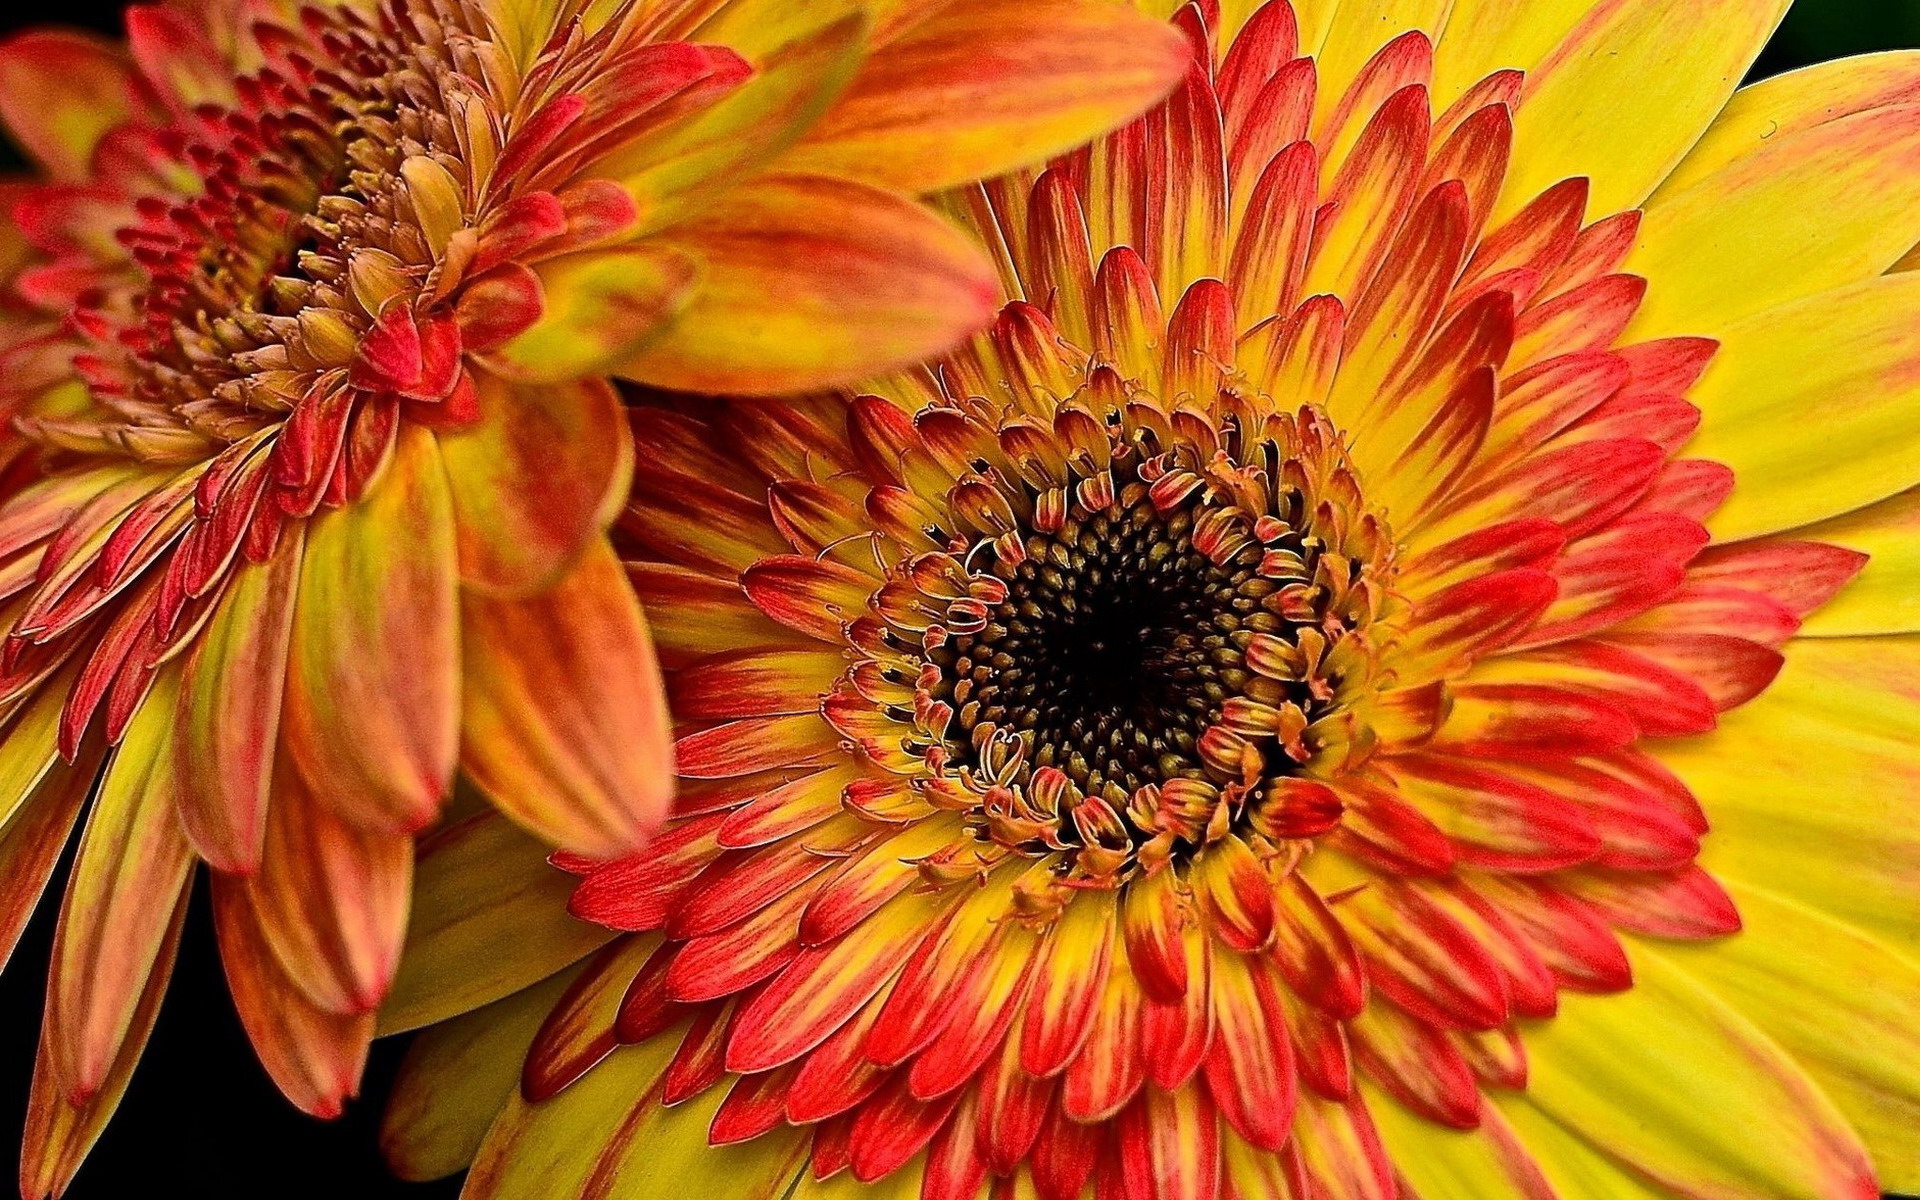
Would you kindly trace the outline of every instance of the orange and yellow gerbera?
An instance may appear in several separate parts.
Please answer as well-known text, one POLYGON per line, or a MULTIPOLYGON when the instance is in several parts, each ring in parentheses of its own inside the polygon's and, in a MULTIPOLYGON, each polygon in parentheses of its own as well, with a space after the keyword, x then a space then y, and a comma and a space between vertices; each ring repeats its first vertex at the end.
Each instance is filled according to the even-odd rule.
MULTIPOLYGON (((578 877, 572 913, 619 935, 585 965, 507 997, 592 939, 573 933, 491 962, 427 931, 422 949, 486 1009, 421 1040, 388 1121, 388 1152, 410 1176, 471 1166, 468 1197, 1151 1200, 1705 1200, 1860 1200, 1920 1183, 1920 965, 1911 956, 1920 856, 1910 812, 1920 668, 1910 596, 1920 280, 1887 273, 1920 237, 1909 205, 1920 162, 1920 61, 1906 55, 1818 69, 1728 96, 1786 6, 1745 1, 1269 3, 1182 5, 1191 71, 1166 106, 1045 170, 954 193, 951 205, 996 252, 1010 297, 993 329, 959 352, 844 395, 703 403, 658 396, 632 413, 648 451, 616 538, 652 623, 677 727, 678 817, 644 855, 555 859, 578 877)), ((522 945, 536 909, 493 884, 423 892, 435 929, 496 920, 522 945)), ((509 863, 483 815, 448 842, 446 862, 509 863)))
POLYGON ((99 779, 62 911, 24 1180, 30 1194, 60 1189, 123 1087, 167 975, 195 862, 207 862, 232 990, 263 1061, 297 1104, 331 1114, 351 1091, 406 929, 414 834, 438 817, 457 771, 547 843, 605 857, 632 850, 666 812, 668 733, 643 617, 603 534, 627 492, 633 452, 610 373, 663 386, 768 390, 818 386, 941 350, 990 319, 995 297, 988 257, 911 194, 1034 160, 1140 111, 1178 78, 1178 42, 1143 16, 1092 3, 774 3, 769 0, 400 0, 322 5, 226 0, 132 7, 125 47, 70 33, 29 33, 0 47, 0 113, 44 174, 9 191, 0 499, 0 852, 16 931, 99 779))

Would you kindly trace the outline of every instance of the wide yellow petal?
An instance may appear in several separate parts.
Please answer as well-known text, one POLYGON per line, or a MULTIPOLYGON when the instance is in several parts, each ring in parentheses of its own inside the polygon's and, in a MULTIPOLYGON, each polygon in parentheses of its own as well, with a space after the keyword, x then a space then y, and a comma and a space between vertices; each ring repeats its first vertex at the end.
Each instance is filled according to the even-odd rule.
POLYGON ((1561 1126, 1659 1183, 1688 1195, 1780 1200, 1878 1200, 1868 1152, 1833 1103, 1784 1051, 1749 1021, 1657 955, 1642 953, 1636 957, 1634 987, 1615 996, 1565 996, 1559 1015, 1525 1028, 1530 1073, 1526 1097, 1561 1126))
POLYGON ((1914 820, 1914 798, 1920 789, 1920 637, 1800 639, 1790 644, 1779 680, 1755 702, 1725 715, 1713 734, 1657 746, 1658 757, 1682 778, 1702 803, 1712 828, 1700 861, 1715 875, 1781 887, 1793 900, 1864 929, 1892 945, 1909 946, 1920 921, 1920 823, 1914 820))
POLYGON ((1073 0, 969 0, 916 25, 869 58, 845 94, 781 164, 782 169, 844 176, 910 192, 929 192, 1045 160, 1135 116, 1166 93, 1184 73, 1192 53, 1171 27, 1113 6, 1073 0))
POLYGON ((1920 103, 1874 109, 1750 143, 1746 152, 1687 187, 1662 188, 1647 204, 1637 244, 1625 268, 1648 278, 1652 285, 1629 331, 1629 337, 1718 336, 1730 323, 1774 306, 1880 275, 1920 239, 1920 221, 1909 200, 1920 180, 1920 103))
POLYGON ((1703 426, 1687 453, 1731 466, 1737 479, 1731 497, 1707 522, 1718 540, 1732 540, 1795 528, 1868 505, 1920 482, 1920 321, 1920 275, 1897 275, 1842 288, 1764 312, 1718 333, 1722 349, 1690 397, 1703 413, 1703 426))
POLYGON ((1581 13, 1560 40, 1536 62, 1494 62, 1494 66, 1527 68, 1527 81, 1515 123, 1514 153, 1499 209, 1509 214, 1562 179, 1584 175, 1592 181, 1590 212, 1609 214, 1638 206, 1682 159, 1726 101, 1785 13, 1791 0, 1640 0, 1593 3, 1582 0, 1553 0, 1528 6, 1512 44, 1523 49, 1530 33, 1551 27, 1573 9, 1581 13))
POLYGON ((1561 1200, 1534 1160, 1533 1148, 1524 1144, 1497 1109, 1483 1105, 1480 1129, 1468 1131, 1451 1129, 1414 1114, 1379 1091, 1369 1088, 1367 1092, 1368 1110, 1394 1164, 1421 1200, 1561 1200))
POLYGON ((408 1181, 426 1181, 446 1177, 470 1165, 488 1128, 506 1106, 519 1081, 524 1055, 536 1032, 577 972, 569 970, 488 1006, 422 1032, 409 1047, 381 1118, 380 1147, 393 1172, 408 1181))
POLYGON ((705 214, 660 236, 702 264, 702 282, 678 318, 621 364, 616 373, 642 383, 691 391, 772 394, 827 386, 902 366, 944 350, 989 323, 999 300, 996 277, 983 251, 955 227, 894 193, 850 181, 798 175, 767 178, 710 206, 705 214))
POLYGON ((528 383, 558 382, 597 373, 621 360, 654 335, 687 304, 699 279, 699 265, 685 254, 670 247, 644 244, 586 251, 553 260, 539 270, 546 305, 539 320, 493 356, 503 370, 528 383))
POLYGON ((1680 1193, 1658 1185, 1599 1151, 1556 1122, 1531 1103, 1525 1092, 1493 1092, 1489 1106, 1497 1109, 1540 1166, 1559 1200, 1687 1200, 1680 1193))
POLYGON ((485 1136, 462 1194, 463 1200, 547 1200, 551 1197, 583 1197, 595 1194, 589 1191, 598 1163, 630 1123, 630 1113, 646 1101, 679 1046, 672 1032, 617 1050, 564 1092, 537 1104, 529 1102, 516 1090, 485 1136))
POLYGON ((1777 75, 1739 90, 1676 170, 1660 185, 1663 193, 1686 189, 1781 138, 1874 109, 1920 103, 1920 51, 1901 50, 1829 61, 1777 75))
MULTIPOLYGON (((1667 946, 1660 952, 1762 1028, 1809 1071, 1866 1140, 1888 1190, 1912 1191, 1920 1184, 1920 1008, 1920 963, 1854 928, 1791 901, 1792 880, 1778 881, 1773 890, 1723 879, 1741 912, 1743 932, 1721 942, 1667 946)), ((1920 950, 1920 930, 1914 930, 1904 950, 1920 950)))
POLYGON ((500 1000, 555 974, 598 948, 613 936, 611 931, 576 920, 567 913, 566 903, 577 880, 548 864, 544 847, 496 813, 482 812, 431 834, 419 845, 412 913, 399 971, 379 1015, 379 1033, 386 1035, 434 1024, 500 1000))

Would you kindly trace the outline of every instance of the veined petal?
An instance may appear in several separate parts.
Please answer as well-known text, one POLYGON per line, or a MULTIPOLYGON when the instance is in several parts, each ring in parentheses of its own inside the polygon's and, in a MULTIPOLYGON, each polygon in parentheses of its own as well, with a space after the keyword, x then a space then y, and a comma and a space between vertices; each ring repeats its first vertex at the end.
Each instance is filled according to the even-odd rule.
POLYGON ((419 846, 412 909, 400 969, 379 1015, 379 1033, 386 1035, 434 1024, 502 999, 545 978, 586 956, 613 936, 612 931, 572 919, 565 908, 574 880, 547 862, 545 848, 498 814, 482 812, 430 834, 419 846), (513 955, 499 953, 500 946, 517 947, 513 955))
POLYGON ((689 306, 702 276, 699 262, 685 252, 669 246, 643 244, 608 250, 587 250, 546 263, 539 272, 546 306, 538 322, 496 353, 496 357, 518 378, 533 383, 557 383, 601 372, 625 359, 689 306))
POLYGON ((496 805, 537 834, 569 849, 607 859, 628 852, 664 817, 672 785, 665 701, 643 615, 611 550, 601 543, 549 592, 517 601, 466 595, 461 615, 466 667, 461 765, 496 805))
POLYGON ((302 546, 297 527, 268 561, 243 567, 217 601, 217 611, 186 658, 174 739, 178 788, 175 795, 185 828, 199 855, 222 871, 245 872, 257 868, 265 836, 265 812, 272 780, 301 568, 302 546))
POLYGON ((1904 316, 1920 303, 1920 277, 1899 274, 1824 293, 1755 316, 1721 332, 1722 350, 1692 395, 1706 419, 1689 451, 1733 468, 1735 491, 1707 523, 1719 541, 1793 528, 1868 505, 1920 482, 1920 438, 1915 437, 1915 394, 1920 391, 1920 333, 1904 316), (1810 437, 1818 437, 1818 457, 1809 456, 1810 437))
POLYGON ((1879 1194, 1868 1153, 1832 1102, 1787 1054, 1748 1020, 1688 978, 1663 958, 1646 951, 1636 956, 1634 988, 1613 997, 1570 997, 1556 1018, 1528 1030, 1528 1100, 1576 1135, 1662 1184, 1680 1192, 1765 1195, 1786 1200, 1874 1200, 1879 1194))
POLYGON ((1920 103, 1867 111, 1751 143, 1754 148, 1690 186, 1664 189, 1648 203, 1628 269, 1656 281, 1629 331, 1636 339, 1678 335, 1715 335, 1740 318, 1830 289, 1871 279, 1892 266, 1919 240, 1909 210, 1892 199, 1920 181, 1920 103))
POLYGON ((48 1040, 64 1095, 75 1104, 92 1098, 105 1086, 124 1049, 150 978, 169 939, 176 911, 184 901, 194 859, 174 809, 176 785, 170 743, 178 685, 177 674, 165 673, 147 697, 113 755, 92 807, 68 883, 49 981, 48 1040))
POLYGON ((954 5, 908 30, 867 61, 846 92, 782 165, 797 170, 843 176, 903 190, 933 190, 1004 172, 1070 149, 1091 132, 1117 126, 1160 98, 1183 73, 1190 58, 1187 45, 1171 28, 1116 6, 1091 5, 1071 0, 978 0, 954 5))
POLYGON ((325 514, 313 522, 307 540, 293 627, 282 736, 293 767, 326 791, 321 803, 358 824, 395 833, 410 833, 434 819, 450 785, 459 739, 459 641, 453 507, 442 463, 427 430, 405 429, 384 475, 360 502, 325 514))
POLYGON ((749 192, 716 202, 698 216, 662 236, 701 265, 701 284, 676 320, 619 364, 617 373, 640 382, 695 391, 763 393, 804 390, 907 364, 943 349, 990 321, 998 290, 989 263, 957 230, 895 194, 851 181, 796 175, 765 179, 749 192))
POLYGON ((437 438, 453 495, 460 579, 466 586, 501 595, 524 595, 551 585, 591 547, 617 513, 631 482, 634 443, 626 431, 624 409, 615 390, 599 380, 534 387, 491 382, 480 386, 481 415, 475 426, 437 438))
MULTIPOLYGON (((1501 205, 1509 212, 1564 178, 1584 175, 1592 180, 1592 209, 1606 214, 1636 207, 1670 173, 1711 122, 1786 12, 1788 0, 1648 0, 1642 3, 1587 4, 1577 0, 1556 0, 1530 8, 1514 35, 1523 43, 1530 33, 1575 15, 1565 34, 1532 65, 1501 61, 1494 66, 1528 65, 1525 92, 1515 119, 1514 152, 1501 205)), ((1452 19, 1469 23, 1473 12, 1452 19)))
POLYGON ((424 1032, 410 1045, 382 1117, 380 1148, 390 1168, 403 1179, 424 1182, 453 1174, 470 1166, 490 1125, 508 1103, 520 1078, 520 1065, 536 1031, 574 974, 566 972, 424 1032))

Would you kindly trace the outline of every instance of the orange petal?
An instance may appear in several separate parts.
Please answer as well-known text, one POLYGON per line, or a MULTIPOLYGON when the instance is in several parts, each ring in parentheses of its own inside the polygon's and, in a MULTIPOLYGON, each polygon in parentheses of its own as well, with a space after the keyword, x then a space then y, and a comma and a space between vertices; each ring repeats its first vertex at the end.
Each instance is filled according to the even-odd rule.
POLYGON ((243 881, 260 932, 284 972, 314 1003, 332 1013, 355 1014, 371 1011, 383 998, 394 973, 406 926, 414 856, 409 835, 370 831, 349 823, 290 769, 283 771, 267 820, 265 847, 259 871, 243 881))
POLYGON ((374 1025, 372 1014, 344 1016, 314 1006, 280 969, 251 910, 244 886, 231 876, 214 875, 212 882, 213 915, 226 979, 243 1026, 261 1062, 283 1094, 302 1111, 327 1120, 340 1114, 346 1100, 356 1095, 374 1025))
POLYGON ((535 388, 518 388, 482 377, 482 419, 474 428, 440 436, 439 443, 453 495, 461 581, 489 592, 522 595, 551 586, 589 547, 615 516, 628 492, 633 463, 633 442, 618 395, 602 380, 535 388))
POLYGON ((410 833, 434 818, 450 784, 458 743, 458 640, 452 503, 433 439, 424 429, 404 430, 385 473, 359 502, 321 515, 310 525, 295 617, 282 737, 292 763, 340 814, 370 827, 410 833))
POLYGON ((258 865, 264 833, 264 819, 278 733, 302 554, 299 526, 294 526, 271 560, 241 567, 217 602, 217 609, 186 660, 175 733, 178 807, 189 838, 200 855, 221 871, 246 872, 258 865))
POLYGON ((1117 127, 1163 96, 1179 80, 1192 56, 1172 27, 1118 6, 1094 5, 1071 0, 979 0, 949 7, 871 55, 847 92, 788 160, 805 170, 852 177, 907 191, 926 192, 1001 173, 1071 149, 1092 135, 1117 127))
POLYGON ((41 1051, 35 1068, 20 1167, 20 1190, 23 1197, 56 1197, 64 1193, 123 1096, 133 1070, 151 1032, 176 958, 187 906, 184 892, 172 909, 169 922, 143 986, 118 1053, 97 1094, 77 1107, 57 1092, 60 1082, 52 1065, 48 1029, 43 1027, 41 1051))
POLYGON ((57 1075, 70 1102, 91 1099, 105 1086, 132 1030, 142 995, 167 940, 169 919, 185 896, 195 859, 175 815, 175 784, 170 739, 178 688, 178 673, 164 672, 134 717, 112 759, 93 804, 69 880, 56 937, 49 983, 48 1041, 57 1075))
POLYGON ((673 779, 670 730, 659 673, 643 614, 612 548, 601 541, 554 590, 524 600, 501 600, 468 594, 463 605, 463 636, 466 652, 462 766, 498 808, 543 838, 589 857, 612 859, 632 851, 665 816, 673 779))
POLYGON ((811 176, 774 176, 711 205, 698 217, 661 236, 702 264, 703 282, 677 319, 618 366, 618 373, 640 382, 684 390, 768 394, 827 386, 908 364, 944 350, 991 321, 999 297, 994 272, 984 253, 957 230, 907 199, 863 184, 811 176))

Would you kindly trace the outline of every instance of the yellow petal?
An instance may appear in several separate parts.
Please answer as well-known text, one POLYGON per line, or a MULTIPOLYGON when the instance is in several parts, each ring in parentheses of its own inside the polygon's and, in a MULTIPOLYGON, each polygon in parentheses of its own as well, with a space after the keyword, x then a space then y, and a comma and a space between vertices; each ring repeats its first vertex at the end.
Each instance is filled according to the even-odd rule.
POLYGON ((1637 955, 1634 987, 1615 996, 1564 996, 1561 1012, 1550 1020, 1528 1024, 1525 1033, 1530 1069, 1526 1098, 1566 1129, 1674 1191, 1699 1196, 1748 1196, 1779 1200, 1878 1200, 1871 1163, 1856 1134, 1828 1098, 1782 1049, 1745 1018, 1655 954, 1637 955))
POLYGON ((110 763, 91 809, 69 879, 56 940, 49 985, 49 1027, 59 1073, 71 1095, 92 1096, 105 1084, 132 1028, 143 993, 166 942, 170 917, 183 897, 195 859, 176 818, 170 739, 177 693, 177 672, 163 672, 130 724, 110 763))
POLYGON ((646 243, 609 250, 580 252, 545 263, 539 272, 546 301, 540 320, 494 355, 514 377, 531 383, 563 381, 597 373, 623 359, 653 335, 687 304, 698 278, 698 263, 674 248, 646 243))
POLYGON ((533 1105, 516 1091, 486 1135, 462 1193, 463 1200, 548 1200, 552 1197, 590 1195, 588 1188, 600 1159, 628 1124, 631 1111, 641 1105, 657 1083, 677 1049, 679 1039, 670 1032, 615 1051, 579 1081, 555 1097, 533 1105))
POLYGON ((1920 924, 1920 824, 1913 821, 1913 797, 1920 792, 1920 762, 1912 749, 1920 743, 1920 637, 1800 639, 1788 645, 1786 666, 1775 684, 1755 702, 1723 716, 1719 729, 1703 737, 1660 745, 1656 753, 1698 796, 1713 828, 1703 847, 1702 863, 1717 876, 1786 887, 1796 901, 1866 930, 1892 944, 1906 944, 1920 924))
POLYGON ((1748 151, 1687 187, 1662 188, 1647 204, 1637 244, 1625 267, 1653 282, 1629 332, 1629 337, 1718 336, 1728 324, 1773 306, 1880 275, 1901 258, 1920 236, 1909 199, 1920 180, 1920 104, 1874 109, 1748 144, 1748 151))
POLYGON ((1366 1091, 1369 1112, 1394 1164, 1422 1200, 1559 1200, 1534 1161, 1533 1148, 1523 1143, 1495 1108, 1483 1106, 1481 1128, 1470 1131, 1450 1129, 1412 1113, 1382 1093, 1369 1087, 1366 1091))
POLYGON ((380 1140, 383 1155, 394 1173, 409 1181, 428 1181, 448 1176, 470 1165, 489 1126, 505 1107, 519 1081, 525 1053, 539 1027, 577 972, 568 971, 478 1010, 424 1031, 410 1046, 383 1112, 380 1140))
POLYGON ((1529 5, 1513 40, 1523 46, 1529 34, 1577 14, 1563 38, 1537 62, 1494 63, 1528 68, 1525 90, 1516 118, 1514 153, 1499 209, 1506 215, 1563 179, 1584 175, 1592 180, 1590 212, 1609 214, 1637 206, 1677 164, 1722 107, 1783 16, 1791 0, 1639 0, 1629 3, 1593 3, 1588 0, 1554 0, 1529 5))
POLYGON ((1873 109, 1920 103, 1920 51, 1902 50, 1829 61, 1778 75, 1739 90, 1676 170, 1661 185, 1662 192, 1683 190, 1785 135, 1791 135, 1873 109))
POLYGON ((321 514, 310 525, 295 616, 281 736, 293 762, 332 810, 371 827, 411 833, 431 821, 447 793, 458 748, 459 643, 453 505, 434 437, 422 428, 402 429, 392 460, 360 502, 321 514))
POLYGON ((1495 1093, 1489 1097, 1491 1107, 1496 1107, 1538 1163, 1559 1200, 1679 1200, 1680 1194, 1656 1185, 1607 1156, 1541 1112, 1524 1093, 1495 1093))
POLYGON ((400 969, 379 1016, 379 1033, 388 1035, 440 1022, 499 1000, 548 977, 589 954, 613 936, 611 931, 573 919, 565 908, 576 879, 547 864, 545 848, 496 813, 483 812, 433 833, 419 845, 412 913, 400 969))
POLYGON ((1668 945, 1661 953, 1771 1035, 1809 1071, 1864 1137, 1889 1190, 1910 1191, 1920 1185, 1920 1067, 1920 965, 1907 955, 1918 949, 1912 930, 1898 952, 1856 929, 1791 901, 1793 880, 1778 881, 1775 891, 1724 879, 1740 910, 1744 927, 1739 935, 1716 943, 1668 945))
POLYGON ((1731 540, 1794 528, 1868 505, 1920 481, 1920 321, 1920 276, 1898 275, 1848 287, 1773 309, 1718 333, 1723 347, 1690 397, 1704 413, 1701 431, 1688 452, 1732 467, 1737 481, 1730 499, 1707 523, 1718 540, 1731 540))
POLYGON ((616 372, 640 383, 691 391, 765 394, 809 390, 899 367, 943 351, 990 321, 998 301, 997 279, 983 251, 960 231, 903 197, 862 184, 813 176, 781 176, 767 178, 711 205, 703 215, 660 236, 701 264, 702 283, 678 318, 624 362, 616 372))
POLYGON ((1112 6, 1069 0, 970 0, 911 28, 869 58, 849 89, 782 164, 782 169, 837 175, 919 193, 1005 172, 1067 150, 1137 115, 1171 88, 1190 62, 1190 49, 1171 27, 1112 6))

